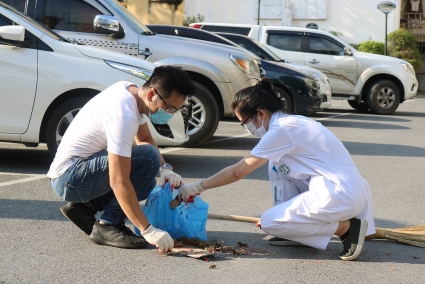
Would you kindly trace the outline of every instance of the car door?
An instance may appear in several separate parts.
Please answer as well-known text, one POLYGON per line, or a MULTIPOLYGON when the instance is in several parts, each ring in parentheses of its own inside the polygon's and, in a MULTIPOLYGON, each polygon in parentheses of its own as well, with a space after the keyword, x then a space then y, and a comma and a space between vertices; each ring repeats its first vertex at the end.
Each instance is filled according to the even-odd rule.
POLYGON ((346 94, 350 93, 354 90, 357 72, 357 62, 355 58, 344 54, 344 45, 332 38, 325 35, 313 33, 306 33, 307 40, 307 44, 304 56, 304 65, 318 69, 327 75, 328 78, 332 87, 332 92, 336 94, 346 94))
POLYGON ((304 65, 304 55, 302 51, 304 45, 303 38, 304 32, 292 31, 267 30, 266 40, 262 43, 280 58, 284 59, 286 62, 291 63, 304 65))
MULTIPOLYGON (((36 93, 37 79, 37 43, 35 37, 26 30, 25 37, 25 41, 29 43, 30 47, 17 47, 1 43, 0 44, 0 133, 15 134, 22 134, 27 130, 31 116, 36 93)), ((0 13, 0 26, 13 25, 18 25, 4 15, 0 13)))

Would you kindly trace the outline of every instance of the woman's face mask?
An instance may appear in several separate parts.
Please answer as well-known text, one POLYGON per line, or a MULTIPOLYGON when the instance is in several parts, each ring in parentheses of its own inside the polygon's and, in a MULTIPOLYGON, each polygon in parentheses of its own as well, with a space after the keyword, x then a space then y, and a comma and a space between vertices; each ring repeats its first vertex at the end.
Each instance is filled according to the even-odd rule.
POLYGON ((173 116, 173 114, 172 113, 168 113, 160 107, 159 106, 159 110, 155 113, 152 114, 150 110, 150 101, 149 104, 149 117, 152 123, 157 124, 167 124, 169 121, 173 116))
POLYGON ((254 126, 253 121, 255 120, 256 116, 254 116, 253 120, 245 125, 246 130, 253 136, 259 138, 263 137, 266 133, 267 131, 264 126, 264 119, 263 119, 261 127, 257 128, 254 126))

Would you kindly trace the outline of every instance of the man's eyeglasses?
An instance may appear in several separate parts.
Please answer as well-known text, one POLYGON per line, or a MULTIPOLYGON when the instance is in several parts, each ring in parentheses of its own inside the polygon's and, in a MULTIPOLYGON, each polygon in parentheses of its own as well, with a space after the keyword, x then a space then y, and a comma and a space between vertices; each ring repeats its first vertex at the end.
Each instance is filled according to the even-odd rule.
POLYGON ((186 104, 181 107, 182 108, 178 108, 171 106, 169 106, 164 100, 157 90, 155 88, 155 91, 158 96, 164 104, 165 105, 167 109, 165 111, 168 113, 174 114, 182 110, 186 107, 186 104))
POLYGON ((245 125, 248 120, 252 117, 254 116, 252 115, 248 116, 241 124, 241 126, 245 128, 245 125))

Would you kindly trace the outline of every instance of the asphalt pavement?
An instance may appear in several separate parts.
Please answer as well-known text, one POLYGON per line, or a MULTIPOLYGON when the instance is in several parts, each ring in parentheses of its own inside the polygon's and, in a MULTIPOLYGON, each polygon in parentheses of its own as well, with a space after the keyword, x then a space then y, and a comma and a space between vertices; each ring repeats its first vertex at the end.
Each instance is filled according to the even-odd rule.
MULTIPOLYGON (((217 220, 209 220, 207 224, 208 239, 237 247, 238 242, 248 244, 250 255, 236 255, 232 253, 220 253, 206 261, 178 255, 161 256, 152 245, 143 250, 128 250, 96 245, 60 213, 59 207, 65 204, 54 193, 45 175, 51 162, 51 158, 44 144, 32 149, 18 144, 0 143, 0 283, 340 283, 425 283, 425 248, 386 241, 366 241, 364 250, 356 261, 346 262, 339 260, 338 255, 343 247, 337 238, 333 238, 325 251, 307 247, 278 247, 268 245, 266 240, 270 237, 252 224, 217 220)), ((376 227, 395 228, 425 224, 424 190, 425 160, 425 98, 421 97, 403 103, 393 115, 383 116, 357 112, 350 108, 345 101, 333 101, 333 107, 310 117, 326 126, 344 143, 362 174, 370 184, 372 194, 376 227)), ((206 144, 198 148, 161 148, 164 158, 189 182, 210 176, 225 167, 237 162, 255 146, 259 139, 251 137, 237 122, 228 119, 221 121, 214 137, 206 144)), ((258 217, 272 205, 267 170, 265 165, 239 182, 207 191, 201 197, 210 204, 210 213, 242 215, 258 217)))

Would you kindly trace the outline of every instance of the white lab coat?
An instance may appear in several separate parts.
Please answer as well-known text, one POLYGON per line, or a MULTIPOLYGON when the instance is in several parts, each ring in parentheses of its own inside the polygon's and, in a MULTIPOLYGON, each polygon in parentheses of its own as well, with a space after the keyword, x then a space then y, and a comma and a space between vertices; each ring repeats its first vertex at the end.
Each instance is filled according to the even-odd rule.
POLYGON ((368 225, 367 235, 375 233, 370 190, 367 182, 360 174, 350 155, 338 138, 318 122, 305 117, 278 113, 274 113, 271 118, 268 131, 265 135, 250 153, 255 156, 269 159, 269 174, 275 206, 265 212, 261 218, 261 227, 268 234, 302 243, 320 249, 325 249, 328 243, 338 227, 339 222, 355 217, 368 220, 368 225))

